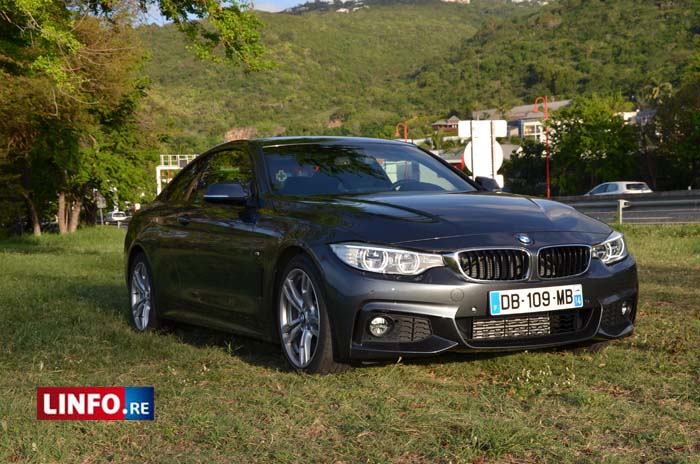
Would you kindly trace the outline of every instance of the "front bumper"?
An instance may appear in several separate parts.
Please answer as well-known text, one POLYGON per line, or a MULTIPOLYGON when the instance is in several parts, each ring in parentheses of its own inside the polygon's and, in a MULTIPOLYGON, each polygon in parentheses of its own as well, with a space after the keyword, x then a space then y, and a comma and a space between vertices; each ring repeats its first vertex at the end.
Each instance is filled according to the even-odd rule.
POLYGON ((433 355, 450 350, 508 350, 543 348, 588 341, 620 338, 630 335, 634 330, 638 293, 636 262, 631 255, 610 267, 594 259, 585 275, 554 280, 531 279, 523 282, 468 282, 449 268, 435 268, 415 278, 383 276, 354 270, 340 262, 327 247, 315 251, 326 284, 325 295, 333 333, 335 355, 338 361, 363 360, 380 360, 433 355), (582 284, 585 305, 582 309, 546 312, 514 316, 490 316, 488 310, 489 291, 565 285, 582 284), (375 315, 386 315, 396 322, 391 335, 379 339, 368 332, 369 318, 375 315), (626 313, 621 313, 624 302, 626 313))

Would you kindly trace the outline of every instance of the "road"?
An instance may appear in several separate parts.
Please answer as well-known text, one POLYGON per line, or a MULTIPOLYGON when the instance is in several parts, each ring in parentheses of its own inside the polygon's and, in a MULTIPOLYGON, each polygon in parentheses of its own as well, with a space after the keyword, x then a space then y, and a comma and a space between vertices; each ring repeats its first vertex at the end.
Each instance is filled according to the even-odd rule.
POLYGON ((659 192, 647 194, 616 196, 583 197, 560 197, 554 199, 568 204, 585 214, 608 223, 617 222, 618 208, 618 200, 624 200, 628 202, 630 207, 623 209, 623 223, 655 224, 688 223, 700 223, 700 190, 693 190, 689 191, 659 192))
MULTIPOLYGON (((623 223, 630 223, 660 224, 664 223, 700 223, 700 210, 696 209, 653 209, 649 208, 643 209, 625 210, 623 213, 623 223)), ((607 211, 600 211, 580 210, 590 216, 605 222, 610 223, 617 221, 617 212, 609 210, 607 211)))

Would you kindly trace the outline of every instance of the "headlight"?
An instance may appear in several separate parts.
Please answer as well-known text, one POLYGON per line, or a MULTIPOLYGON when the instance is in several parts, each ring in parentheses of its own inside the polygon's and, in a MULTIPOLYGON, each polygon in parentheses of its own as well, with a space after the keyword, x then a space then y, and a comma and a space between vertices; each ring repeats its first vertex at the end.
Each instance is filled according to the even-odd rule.
POLYGON ((599 259, 606 264, 611 264, 624 259, 627 255, 626 247, 623 236, 620 232, 614 231, 605 241, 592 247, 592 257, 599 259))
POLYGON ((362 244, 344 244, 330 244, 333 251, 339 259, 350 266, 360 270, 377 273, 407 275, 418 275, 430 268, 444 266, 444 262, 441 255, 418 253, 410 251, 362 244))

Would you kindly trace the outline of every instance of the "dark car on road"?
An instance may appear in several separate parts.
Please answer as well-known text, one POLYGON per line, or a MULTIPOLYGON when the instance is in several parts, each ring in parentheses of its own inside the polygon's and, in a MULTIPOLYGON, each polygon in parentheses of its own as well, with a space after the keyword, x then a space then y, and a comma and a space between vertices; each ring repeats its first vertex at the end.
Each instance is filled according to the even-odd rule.
POLYGON ((177 320, 280 343, 285 357, 295 369, 308 372, 338 372, 350 363, 432 355, 450 350, 515 350, 599 342, 630 335, 634 328, 638 290, 636 265, 621 234, 568 206, 544 199, 488 192, 437 157, 411 144, 365 138, 299 137, 229 142, 200 155, 178 174, 155 201, 132 218, 125 243, 127 281, 134 325, 140 331, 156 329, 165 320, 177 320))

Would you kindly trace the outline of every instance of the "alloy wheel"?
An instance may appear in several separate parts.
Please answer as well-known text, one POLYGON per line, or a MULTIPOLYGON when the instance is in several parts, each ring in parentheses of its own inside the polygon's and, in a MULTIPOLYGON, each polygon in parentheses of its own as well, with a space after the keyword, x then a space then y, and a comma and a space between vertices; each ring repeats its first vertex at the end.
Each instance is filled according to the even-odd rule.
POLYGON ((134 266, 131 277, 131 307, 133 320, 135 325, 138 330, 143 331, 149 328, 149 319, 151 311, 151 286, 148 271, 145 263, 141 261, 134 266))
POLYGON ((289 359, 298 368, 306 368, 313 359, 319 341, 320 313, 316 290, 312 281, 308 274, 299 268, 295 268, 290 271, 282 282, 279 304, 279 320, 282 343, 289 359))

